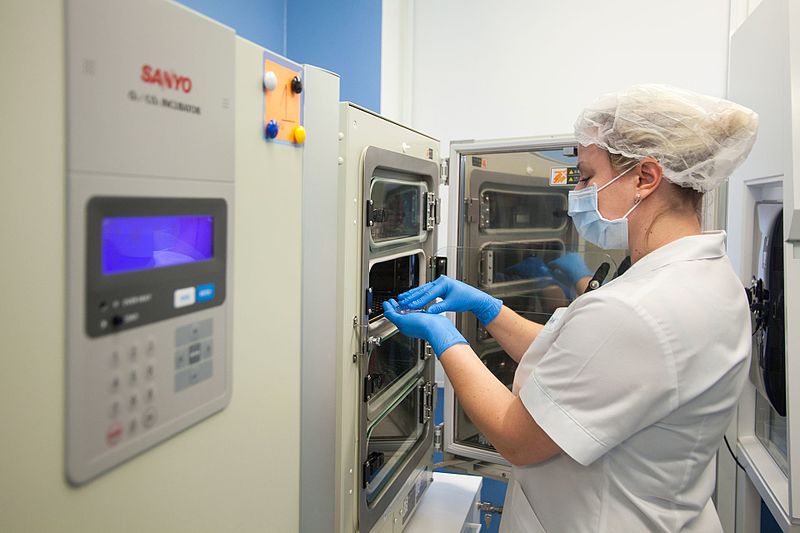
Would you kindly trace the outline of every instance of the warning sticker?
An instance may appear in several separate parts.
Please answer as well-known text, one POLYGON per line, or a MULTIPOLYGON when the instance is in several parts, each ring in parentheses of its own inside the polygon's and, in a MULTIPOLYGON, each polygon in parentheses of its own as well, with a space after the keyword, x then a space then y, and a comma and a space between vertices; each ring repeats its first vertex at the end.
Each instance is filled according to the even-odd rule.
POLYGON ((579 180, 579 173, 577 167, 561 167, 559 168, 551 168, 550 185, 553 186, 573 186, 577 184, 579 180))

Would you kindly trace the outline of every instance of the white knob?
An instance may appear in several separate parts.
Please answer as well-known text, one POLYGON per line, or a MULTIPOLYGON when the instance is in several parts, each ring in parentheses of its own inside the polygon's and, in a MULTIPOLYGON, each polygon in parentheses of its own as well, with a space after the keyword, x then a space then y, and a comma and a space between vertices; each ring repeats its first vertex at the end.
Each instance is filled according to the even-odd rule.
POLYGON ((274 90, 277 86, 278 81, 275 72, 271 71, 264 72, 263 82, 265 90, 270 91, 274 90))

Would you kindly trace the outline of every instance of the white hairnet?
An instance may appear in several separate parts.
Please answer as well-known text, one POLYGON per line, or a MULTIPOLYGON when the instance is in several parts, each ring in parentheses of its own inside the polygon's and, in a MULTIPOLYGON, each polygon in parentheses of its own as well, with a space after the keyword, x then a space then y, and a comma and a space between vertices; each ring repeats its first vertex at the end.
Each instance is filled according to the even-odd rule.
POLYGON ((662 85, 637 85, 620 92, 602 96, 580 114, 574 126, 578 142, 585 146, 593 144, 610 152, 634 159, 652 157, 660 163, 665 178, 672 183, 704 192, 714 189, 730 176, 748 155, 755 141, 758 125, 758 115, 751 110, 729 101, 662 85))

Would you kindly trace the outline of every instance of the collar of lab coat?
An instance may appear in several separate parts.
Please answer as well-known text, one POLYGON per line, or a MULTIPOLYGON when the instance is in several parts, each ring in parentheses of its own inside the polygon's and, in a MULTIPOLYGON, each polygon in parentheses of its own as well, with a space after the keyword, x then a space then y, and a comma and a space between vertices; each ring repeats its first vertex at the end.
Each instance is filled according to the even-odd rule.
POLYGON ((684 237, 667 244, 649 253, 630 267, 624 275, 641 275, 655 270, 667 265, 679 262, 686 261, 718 258, 724 256, 726 251, 725 246, 726 235, 725 231, 710 231, 696 235, 684 237))

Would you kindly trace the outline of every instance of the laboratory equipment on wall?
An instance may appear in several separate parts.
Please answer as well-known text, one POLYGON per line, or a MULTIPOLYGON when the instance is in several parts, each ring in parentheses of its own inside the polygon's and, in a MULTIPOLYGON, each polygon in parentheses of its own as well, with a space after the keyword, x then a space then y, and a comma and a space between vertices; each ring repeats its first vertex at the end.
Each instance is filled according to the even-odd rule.
MULTIPOLYGON (((565 136, 522 139, 458 142, 450 146, 449 244, 439 255, 448 257, 448 274, 503 300, 504 304, 529 320, 544 324, 557 308, 566 306, 590 286, 595 288, 623 273, 628 264, 625 251, 605 252, 579 237, 567 212, 569 191, 578 183, 577 145, 574 139, 565 136), (557 263, 569 254, 577 254, 585 265, 586 277, 581 281, 558 276, 557 263)), ((477 429, 460 406, 450 384, 445 381, 443 446, 447 461, 464 469, 504 479, 509 473, 508 464, 477 429)), ((512 385, 517 364, 488 333, 470 313, 461 313, 456 318, 456 325, 489 370, 510 389, 512 385)))
POLYGON ((793 2, 782 0, 763 0, 731 37, 728 98, 756 110, 759 115, 759 134, 750 156, 731 178, 728 188, 728 253, 749 296, 753 318, 753 343, 750 377, 740 400, 737 417, 727 435, 739 462, 746 470, 737 469, 724 451, 719 457, 717 492, 717 504, 724 527, 744 531, 758 524, 762 499, 784 531, 800 530, 800 450, 787 445, 800 433, 800 399, 791 386, 800 380, 800 367, 793 357, 793 348, 799 337, 797 318, 800 314, 798 284, 800 232, 797 179, 800 155, 791 140, 800 130, 792 94, 800 67, 800 59, 790 45, 800 29, 800 8, 793 2))

